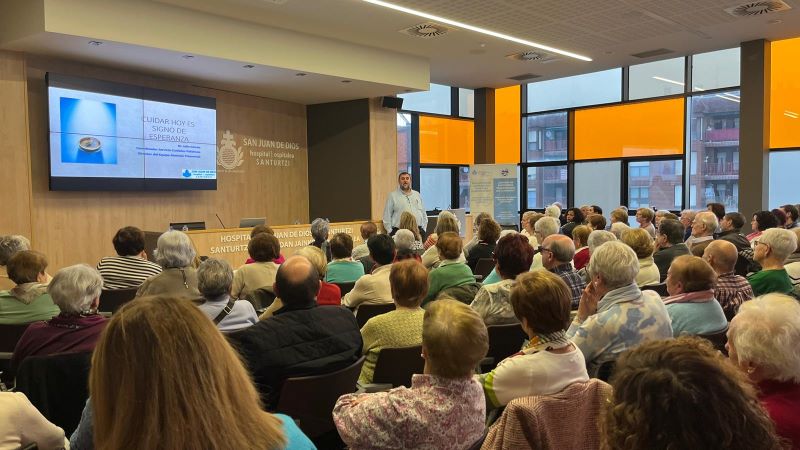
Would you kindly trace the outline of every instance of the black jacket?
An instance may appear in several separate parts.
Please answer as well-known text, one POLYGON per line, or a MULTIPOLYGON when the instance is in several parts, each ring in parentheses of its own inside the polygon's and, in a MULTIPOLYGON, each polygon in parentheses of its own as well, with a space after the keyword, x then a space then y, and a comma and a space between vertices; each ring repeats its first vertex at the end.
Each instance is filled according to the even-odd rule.
POLYGON ((362 338, 354 314, 346 308, 338 306, 317 306, 313 299, 311 304, 295 307, 286 306, 276 311, 275 315, 239 332, 230 334, 229 339, 242 356, 253 377, 265 406, 272 410, 276 405, 284 380, 291 377, 315 375, 329 373, 346 367, 358 360, 362 351, 362 338))
POLYGON ((745 251, 746 252, 751 249, 751 244, 744 235, 735 230, 721 232, 717 237, 717 239, 729 241, 735 245, 739 254, 735 267, 735 272, 737 275, 746 276, 749 272, 760 270, 760 266, 754 261, 750 260, 742 255, 741 252, 745 251))
POLYGON ((478 241, 480 242, 471 249, 467 258, 467 264, 474 273, 477 264, 479 259, 491 259, 496 245, 495 243, 486 243, 482 241, 478 241))
POLYGON ((685 243, 680 243, 659 250, 653 255, 654 261, 659 270, 661 278, 661 282, 664 282, 667 276, 667 272, 673 259, 682 255, 692 255, 685 243))

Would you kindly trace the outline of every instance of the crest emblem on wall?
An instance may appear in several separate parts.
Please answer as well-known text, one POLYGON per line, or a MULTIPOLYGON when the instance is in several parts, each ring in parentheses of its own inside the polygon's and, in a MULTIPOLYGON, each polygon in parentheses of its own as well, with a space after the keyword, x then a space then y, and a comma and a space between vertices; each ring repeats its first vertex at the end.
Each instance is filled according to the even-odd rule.
POLYGON ((217 163, 225 169, 232 170, 242 165, 244 161, 244 155, 241 147, 236 147, 236 141, 233 134, 229 130, 225 130, 217 153, 217 163))

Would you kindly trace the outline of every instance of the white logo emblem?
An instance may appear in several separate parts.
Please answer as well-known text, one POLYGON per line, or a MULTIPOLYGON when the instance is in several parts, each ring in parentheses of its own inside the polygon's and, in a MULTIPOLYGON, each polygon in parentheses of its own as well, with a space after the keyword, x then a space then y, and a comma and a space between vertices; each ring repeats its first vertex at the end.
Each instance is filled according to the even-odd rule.
POLYGON ((242 165, 244 161, 244 156, 241 147, 236 148, 236 142, 233 135, 228 129, 224 133, 218 150, 217 161, 219 165, 228 170, 232 170, 242 165))

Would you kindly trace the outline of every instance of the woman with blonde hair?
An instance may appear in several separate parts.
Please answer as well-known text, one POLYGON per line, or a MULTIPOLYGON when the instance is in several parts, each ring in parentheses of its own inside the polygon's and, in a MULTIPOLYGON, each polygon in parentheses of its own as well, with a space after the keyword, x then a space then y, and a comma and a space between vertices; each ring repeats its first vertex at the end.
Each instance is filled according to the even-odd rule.
POLYGON ((399 229, 405 229, 411 231, 414 235, 415 240, 411 248, 413 250, 421 253, 424 249, 424 246, 422 241, 422 237, 415 216, 411 213, 406 211, 401 214, 400 218, 399 229))
POLYGON ((238 355, 210 320, 192 303, 175 296, 154 296, 140 298, 126 305, 113 316, 94 352, 89 382, 91 396, 78 429, 72 437, 72 448, 87 448, 93 433, 94 447, 101 450, 144 449, 271 449, 314 448, 312 444, 289 417, 264 412, 256 390, 238 355))
MULTIPOLYGON (((626 229, 618 237, 621 241, 632 248, 636 254, 639 262, 639 271, 635 279, 637 286, 641 287, 651 285, 659 284, 661 279, 659 268, 655 264, 653 254, 655 249, 654 242, 650 235, 645 229, 639 228, 629 228, 625 225, 626 229)), ((612 224, 612 232, 614 227, 612 224)))
MULTIPOLYGON (((424 266, 429 269, 438 267, 441 262, 439 256, 439 252, 436 246, 438 239, 445 233, 450 232, 460 234, 460 224, 454 214, 448 211, 442 211, 439 216, 434 233, 429 236, 425 243, 426 250, 422 255, 421 260, 424 266)), ((466 257, 463 253, 459 258, 462 262, 466 262, 466 257)))

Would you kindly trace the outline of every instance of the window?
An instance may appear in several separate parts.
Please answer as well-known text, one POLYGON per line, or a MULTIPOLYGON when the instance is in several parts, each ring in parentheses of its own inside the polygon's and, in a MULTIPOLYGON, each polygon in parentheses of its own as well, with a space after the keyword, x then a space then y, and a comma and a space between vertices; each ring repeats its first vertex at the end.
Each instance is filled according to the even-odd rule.
POLYGON ((574 163, 574 195, 573 204, 577 206, 585 204, 594 204, 600 206, 607 217, 610 212, 621 204, 620 198, 622 161, 602 161, 596 162, 574 163))
POLYGON ((779 151, 769 153, 769 205, 774 208, 786 204, 798 204, 798 198, 795 180, 797 176, 797 168, 800 167, 800 151, 779 151))
POLYGON ((631 210, 643 207, 662 209, 680 210, 683 202, 676 202, 675 189, 682 185, 682 160, 665 160, 661 161, 638 161, 628 163, 628 174, 627 203, 631 210))
POLYGON ((424 201, 426 210, 440 209, 438 210, 450 209, 452 204, 452 168, 432 168, 420 167, 420 193, 424 201))
POLYGON ((692 91, 696 92, 706 90, 738 86, 740 83, 740 48, 735 48, 699 54, 692 56, 692 91))
POLYGON ((424 164, 442 164, 465 165, 474 163, 474 121, 462 119, 427 116, 419 116, 419 130, 420 162, 424 164))
POLYGON ((683 93, 685 85, 684 81, 685 75, 685 57, 677 58, 649 63, 630 66, 629 73, 629 96, 630 100, 679 94, 683 93))
POLYGON ((567 131, 568 117, 566 111, 557 113, 545 114, 525 117, 527 139, 525 159, 526 162, 536 162, 560 160, 567 160, 568 133, 567 131))
POLYGON ((527 112, 536 112, 615 102, 622 101, 622 68, 618 68, 609 70, 527 84, 527 112))
POLYGON ((474 90, 470 89, 460 88, 458 89, 459 95, 459 111, 458 115, 461 117, 474 118, 474 90))
POLYGON ((458 207, 469 211, 470 207, 470 193, 469 174, 470 170, 468 166, 464 167, 459 167, 458 183, 459 197, 459 203, 458 207))
POLYGON ((411 111, 434 114, 447 115, 451 115, 451 89, 449 86, 434 84, 430 84, 429 91, 404 94, 397 95, 404 99, 403 106, 403 111, 411 111))
POLYGON ((525 167, 526 177, 527 209, 541 209, 555 202, 559 202, 563 205, 567 205, 567 165, 552 166, 525 167))
POLYGON ((412 165, 412 151, 411 114, 401 113, 397 113, 397 154, 398 174, 405 171, 411 173, 412 165))
POLYGON ((629 207, 632 209, 637 209, 643 207, 650 207, 649 200, 650 200, 649 193, 649 187, 633 187, 629 189, 629 207))
POLYGON ((711 202, 718 202, 724 204, 727 211, 738 211, 739 145, 739 90, 726 92, 693 96, 689 101, 689 119, 691 123, 689 136, 690 170, 689 182, 693 189, 690 204, 703 206, 711 202))
POLYGON ((639 162, 635 162, 630 164, 629 169, 629 176, 632 178, 636 178, 645 177, 649 178, 650 174, 649 171, 650 167, 648 163, 639 162))

